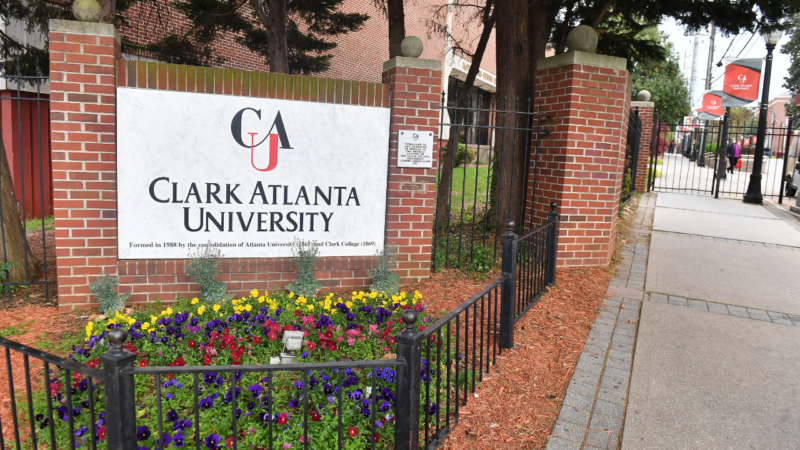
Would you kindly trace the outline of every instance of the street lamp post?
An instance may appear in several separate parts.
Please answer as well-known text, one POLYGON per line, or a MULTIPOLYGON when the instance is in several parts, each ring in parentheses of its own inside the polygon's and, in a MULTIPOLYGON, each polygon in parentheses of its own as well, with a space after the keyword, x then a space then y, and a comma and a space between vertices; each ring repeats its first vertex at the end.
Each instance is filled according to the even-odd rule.
POLYGON ((773 51, 782 35, 780 30, 761 34, 766 44, 767 52, 764 74, 758 125, 756 147, 754 157, 753 170, 751 174, 747 191, 744 195, 744 202, 749 203, 761 204, 763 201, 763 196, 761 190, 762 167, 764 148, 764 140, 766 132, 766 126, 772 61, 773 61, 773 51))

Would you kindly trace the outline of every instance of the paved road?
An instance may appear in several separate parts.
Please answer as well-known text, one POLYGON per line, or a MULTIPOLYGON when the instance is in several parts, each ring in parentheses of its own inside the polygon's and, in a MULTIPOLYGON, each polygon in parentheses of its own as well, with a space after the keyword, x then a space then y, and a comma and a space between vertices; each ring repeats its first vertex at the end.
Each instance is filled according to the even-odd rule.
POLYGON ((661 193, 643 196, 622 261, 576 367, 547 449, 560 450, 600 448, 629 450, 668 449, 800 449, 800 318, 800 283, 796 276, 800 263, 800 221, 776 205, 754 206, 735 200, 677 194, 661 193))

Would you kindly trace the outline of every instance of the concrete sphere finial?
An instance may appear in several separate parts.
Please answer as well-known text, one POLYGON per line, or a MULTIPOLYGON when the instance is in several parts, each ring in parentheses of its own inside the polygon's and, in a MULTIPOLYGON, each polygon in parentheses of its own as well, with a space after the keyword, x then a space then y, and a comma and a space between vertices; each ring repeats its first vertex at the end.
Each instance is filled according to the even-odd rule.
POLYGON ((578 51, 592 53, 596 50, 598 43, 598 39, 597 32, 591 27, 587 25, 579 25, 570 31, 566 40, 566 45, 569 51, 578 51))
POLYGON ((639 101, 643 101, 645 102, 650 100, 651 98, 651 94, 649 91, 645 90, 641 90, 637 95, 638 102, 639 101))
POLYGON ((87 22, 99 22, 102 14, 102 9, 97 0, 75 0, 72 7, 73 14, 78 21, 87 22))
POLYGON ((415 36, 406 36, 401 43, 401 52, 402 56, 406 57, 417 58, 422 54, 423 50, 423 44, 420 38, 415 36))

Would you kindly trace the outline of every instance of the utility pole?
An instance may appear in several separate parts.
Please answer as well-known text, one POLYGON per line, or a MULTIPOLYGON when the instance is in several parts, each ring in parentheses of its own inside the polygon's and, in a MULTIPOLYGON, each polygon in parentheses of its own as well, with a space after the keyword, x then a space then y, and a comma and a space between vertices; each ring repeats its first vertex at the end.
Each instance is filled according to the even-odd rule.
POLYGON ((712 65, 714 54, 715 27, 715 24, 712 22, 711 26, 710 35, 710 41, 709 52, 706 77, 705 90, 711 90, 711 85, 712 65))
POLYGON ((697 69, 698 58, 700 39, 699 34, 695 32, 694 39, 693 51, 692 60, 691 77, 690 90, 690 95, 691 103, 694 104, 695 100, 695 95, 697 91, 697 81, 698 76, 697 69))

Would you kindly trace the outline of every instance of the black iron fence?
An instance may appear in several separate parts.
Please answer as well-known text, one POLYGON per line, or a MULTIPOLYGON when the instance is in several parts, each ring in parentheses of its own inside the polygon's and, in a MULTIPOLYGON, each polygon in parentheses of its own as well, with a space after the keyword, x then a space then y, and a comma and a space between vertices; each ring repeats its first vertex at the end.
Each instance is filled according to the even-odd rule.
MULTIPOLYGON (((670 124, 659 122, 657 113, 654 129, 654 146, 649 163, 648 174, 648 190, 663 192, 674 192, 742 198, 746 191, 756 162, 757 126, 752 120, 732 118, 727 114, 720 120, 689 124, 670 124)), ((787 183, 791 178, 798 160, 798 136, 792 132, 793 123, 790 119, 785 125, 779 122, 769 123, 765 131, 760 181, 762 195, 781 203, 785 194, 796 194, 787 183)))
MULTIPOLYGON (((4 350, 15 448, 38 448, 49 435, 49 448, 137 450, 138 443, 155 436, 157 448, 180 447, 214 450, 225 448, 287 449, 300 441, 303 449, 334 448, 355 448, 349 438, 360 436, 365 448, 436 449, 458 423, 460 412, 504 349, 513 348, 515 325, 555 281, 558 217, 554 203, 546 224, 520 237, 512 220, 506 223, 507 232, 502 236, 503 274, 462 304, 427 327, 418 325, 418 311, 408 308, 401 316, 406 327, 396 335, 397 353, 395 359, 281 364, 187 366, 176 364, 150 368, 127 340, 128 334, 120 325, 112 326, 103 339, 95 335, 81 351, 84 356, 97 356, 85 365, 0 338, 4 350), (293 444, 280 440, 279 434, 293 436, 293 444), (343 423, 359 417, 358 428, 343 423), (25 390, 14 382, 22 378, 25 390), (30 358, 37 361, 32 371, 30 358)), ((11 437, 2 434, 7 423, 0 423, 0 442, 7 446, 11 437)))
POLYGON ((0 75, 0 150, 3 154, 0 161, 0 197, 2 201, 0 209, 0 295, 9 305, 15 297, 25 299, 40 298, 47 302, 55 295, 56 283, 53 220, 53 190, 50 151, 49 107, 48 76, 21 76, 18 67, 16 75, 0 75))
MULTIPOLYGON (((440 125, 440 163, 437 173, 437 194, 432 261, 433 268, 481 268, 492 265, 497 258, 500 236, 503 225, 499 220, 498 208, 505 205, 509 217, 523 217, 526 191, 536 192, 528 186, 531 160, 536 165, 540 135, 548 133, 543 127, 549 120, 549 116, 533 110, 530 99, 526 101, 503 99, 480 95, 466 97, 462 105, 457 104, 458 91, 454 90, 448 99, 442 94, 440 125), (509 157, 514 163, 504 181, 501 168, 510 164, 509 157), (455 152, 449 159, 448 152, 455 152)), ((524 233, 527 225, 520 219, 517 232, 524 233)))
POLYGON ((638 162, 642 129, 642 122, 639 113, 638 107, 630 110, 626 143, 626 150, 622 184, 621 188, 620 203, 626 203, 635 191, 638 162))

